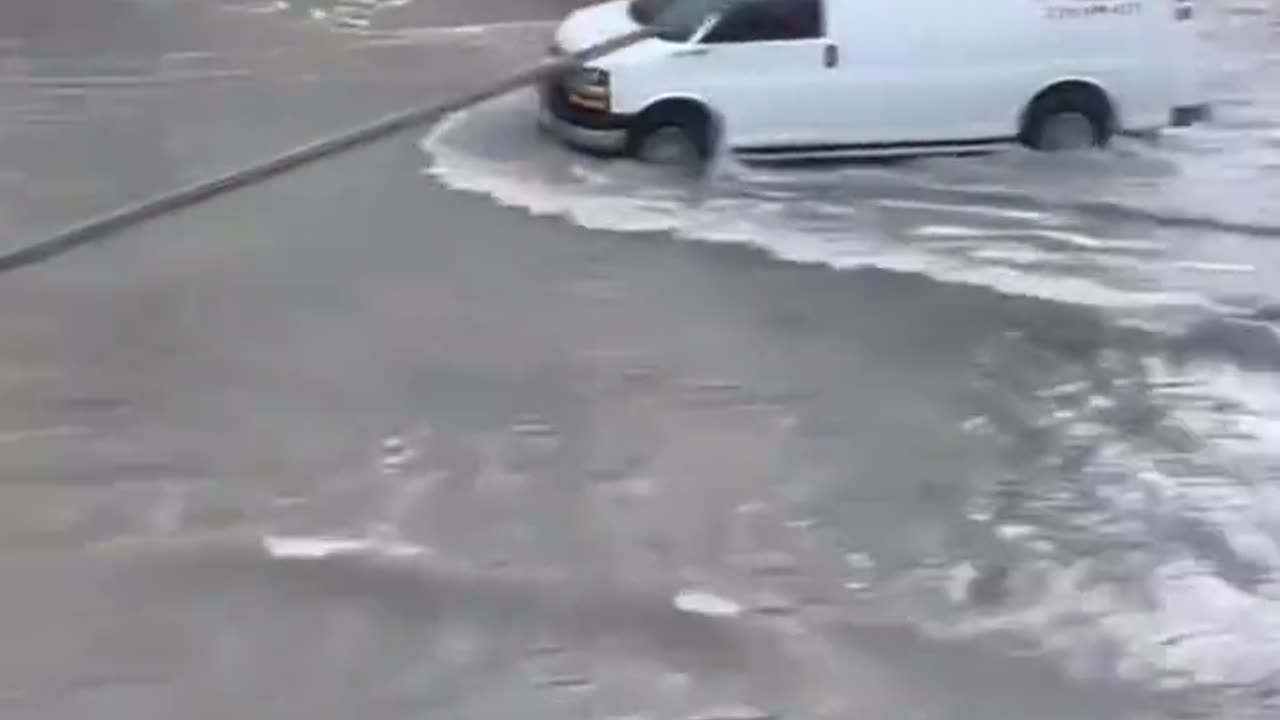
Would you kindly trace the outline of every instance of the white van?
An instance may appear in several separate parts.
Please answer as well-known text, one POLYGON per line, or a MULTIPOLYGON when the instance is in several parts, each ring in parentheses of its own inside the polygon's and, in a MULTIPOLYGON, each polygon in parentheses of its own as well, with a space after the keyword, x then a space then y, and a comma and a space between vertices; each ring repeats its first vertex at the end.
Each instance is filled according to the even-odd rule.
POLYGON ((653 163, 706 159, 721 147, 747 160, 982 152, 1017 142, 1042 151, 1104 146, 1117 133, 1147 133, 1204 120, 1210 111, 1204 97, 1202 55, 1193 0, 614 0, 573 11, 556 30, 552 53, 576 53, 620 35, 652 26, 656 35, 592 61, 578 71, 553 77, 542 85, 540 124, 571 145, 600 152, 628 154, 653 163))

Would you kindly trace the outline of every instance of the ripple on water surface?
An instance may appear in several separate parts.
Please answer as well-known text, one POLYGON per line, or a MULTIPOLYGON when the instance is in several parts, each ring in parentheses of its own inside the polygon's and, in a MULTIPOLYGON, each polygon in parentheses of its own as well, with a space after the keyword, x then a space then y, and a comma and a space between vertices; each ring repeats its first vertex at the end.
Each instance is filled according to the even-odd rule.
POLYGON ((540 214, 556 214, 591 228, 624 231, 659 230, 693 240, 750 245, 788 261, 827 265, 839 269, 870 267, 921 273, 945 281, 964 282, 1011 293, 1138 312, 1213 308, 1245 296, 1266 294, 1280 261, 1276 244, 1256 235, 1280 237, 1280 221, 1268 214, 1269 198, 1280 193, 1280 172, 1258 164, 1260 143, 1241 140, 1244 148, 1216 159, 1193 158, 1172 139, 1164 149, 1125 143, 1112 152, 1064 159, 1017 151, 987 158, 921 160, 896 166, 786 170, 742 167, 726 162, 708 182, 674 182, 634 163, 597 161, 557 147, 532 128, 533 96, 515 93, 446 119, 422 144, 432 159, 428 172, 449 186, 488 194, 499 202, 540 214), (1237 178, 1203 170, 1198 164, 1220 167, 1244 157, 1251 167, 1231 171, 1237 178))
MULTIPOLYGON (((1154 335, 1147 348, 1101 347, 1086 360, 1065 362, 1021 388, 1004 376, 983 392, 1010 407, 976 416, 967 428, 1001 439, 1011 447, 1010 474, 971 499, 965 522, 982 529, 1002 550, 969 556, 958 549, 929 568, 871 583, 882 596, 896 588, 914 597, 896 610, 941 603, 914 619, 942 635, 1024 638, 1083 674, 1118 676, 1155 687, 1253 687, 1243 705, 1255 710, 1270 701, 1280 674, 1280 510, 1275 453, 1280 417, 1274 313, 1280 232, 1273 199, 1280 195, 1280 87, 1273 81, 1280 53, 1243 45, 1221 55, 1219 114, 1209 125, 1169 133, 1156 144, 1123 139, 1107 152, 1057 157, 1017 151, 984 158, 936 158, 890 165, 810 169, 743 167, 726 161, 705 181, 674 179, 629 162, 595 160, 564 150, 533 129, 533 96, 515 93, 447 118, 421 143, 430 160, 426 173, 453 188, 486 194, 501 204, 607 231, 664 231, 684 240, 750 245, 784 260, 840 268, 884 268, 1097 309, 1109 324, 1139 323, 1154 335)), ((1228 24, 1223 36, 1239 31, 1258 41, 1257 24, 1228 24)), ((1018 348, 992 350, 1008 362, 1017 362, 1018 348)))

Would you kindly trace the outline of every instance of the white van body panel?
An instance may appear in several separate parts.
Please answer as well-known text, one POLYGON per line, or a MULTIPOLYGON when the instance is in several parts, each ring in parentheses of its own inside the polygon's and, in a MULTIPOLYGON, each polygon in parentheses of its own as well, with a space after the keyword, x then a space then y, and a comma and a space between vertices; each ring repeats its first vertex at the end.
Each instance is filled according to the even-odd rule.
MULTIPOLYGON (((591 63, 610 72, 611 113, 634 117, 663 99, 684 98, 703 103, 716 119, 724 144, 732 150, 775 154, 900 154, 982 146, 1014 141, 1019 135, 1026 110, 1038 93, 1060 82, 1076 81, 1099 88, 1112 104, 1116 131, 1152 131, 1168 125, 1174 108, 1204 103, 1203 58, 1194 22, 1174 19, 1175 0, 934 0, 822 0, 825 36, 813 39, 704 45, 697 34, 687 42, 649 39, 591 63)), ((556 31, 556 42, 564 51, 577 51, 639 28, 629 13, 629 0, 612 0, 573 12, 556 31)))
MULTIPOLYGON (((579 52, 606 40, 633 32, 641 28, 629 17, 627 0, 615 0, 585 7, 571 13, 555 30, 554 43, 559 50, 568 53, 579 52)), ((654 61, 651 67, 629 74, 639 80, 646 76, 656 76, 663 72, 662 60, 678 45, 655 39, 648 39, 619 50, 607 56, 593 61, 592 65, 598 67, 616 68, 625 65, 654 61)))
MULTIPOLYGON (((680 79, 676 95, 700 99, 714 111, 729 146, 747 146, 755 144, 809 144, 820 141, 828 131, 825 119, 813 113, 796 111, 814 105, 814 98, 832 92, 831 76, 813 71, 821 65, 823 43, 814 39, 714 47, 704 54, 677 53, 666 63, 680 79)), ((673 94, 670 82, 651 76, 638 82, 634 96, 625 91, 618 97, 630 107, 644 107, 654 100, 673 94)))
POLYGON ((1193 20, 1176 22, 1171 32, 1166 35, 1165 51, 1168 57, 1174 59, 1175 66, 1170 78, 1175 104, 1179 106, 1191 106, 1205 102, 1210 93, 1209 82, 1214 56, 1206 36, 1205 24, 1210 17, 1205 7, 1207 0, 1179 0, 1181 4, 1192 7, 1198 12, 1193 20))

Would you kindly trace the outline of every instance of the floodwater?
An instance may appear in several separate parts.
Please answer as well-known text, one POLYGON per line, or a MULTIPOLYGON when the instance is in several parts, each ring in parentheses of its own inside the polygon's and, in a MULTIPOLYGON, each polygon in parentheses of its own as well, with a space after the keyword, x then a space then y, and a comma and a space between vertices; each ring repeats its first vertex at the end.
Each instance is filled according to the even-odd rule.
MULTIPOLYGON (((1280 708, 1280 406, 1277 272, 1280 267, 1280 36, 1261 7, 1237 5, 1212 13, 1220 116, 1214 124, 1079 157, 1003 156, 819 169, 721 166, 709 180, 683 184, 628 163, 588 160, 536 134, 527 92, 499 98, 439 122, 0 279, 0 714, 7 718, 337 717, 1071 719, 1273 716, 1280 708)), ((566 2, 51 0, 0 11, 0 250, 67 224, 390 111, 473 87, 538 58, 566 2)))

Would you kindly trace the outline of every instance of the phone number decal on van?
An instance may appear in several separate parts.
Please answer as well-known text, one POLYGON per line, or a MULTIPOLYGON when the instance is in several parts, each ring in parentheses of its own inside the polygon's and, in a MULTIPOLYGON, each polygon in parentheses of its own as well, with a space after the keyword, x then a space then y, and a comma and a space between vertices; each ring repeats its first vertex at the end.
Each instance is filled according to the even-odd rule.
POLYGON ((1109 2, 1098 2, 1094 0, 1081 0, 1077 2, 1062 2, 1062 0, 1054 0, 1045 4, 1045 16, 1050 19, 1066 19, 1087 18, 1105 16, 1121 16, 1134 15, 1142 12, 1144 4, 1141 0, 1113 0, 1109 2))

